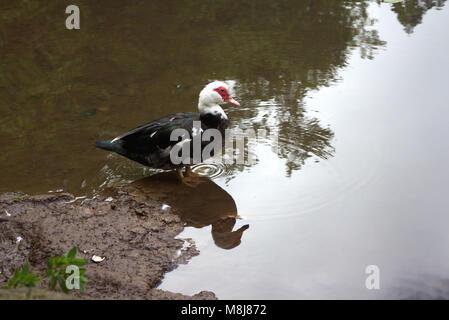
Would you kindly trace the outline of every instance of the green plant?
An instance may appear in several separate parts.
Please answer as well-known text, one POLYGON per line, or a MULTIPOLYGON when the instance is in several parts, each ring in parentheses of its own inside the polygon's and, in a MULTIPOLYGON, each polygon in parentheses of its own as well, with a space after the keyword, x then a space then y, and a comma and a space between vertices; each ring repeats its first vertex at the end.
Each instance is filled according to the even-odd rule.
MULTIPOLYGON (((56 289, 58 283, 62 291, 67 294, 69 292, 69 288, 67 288, 66 281, 69 277, 78 281, 80 292, 84 292, 84 285, 89 281, 84 275, 86 269, 81 267, 85 265, 85 258, 76 258, 77 247, 74 247, 62 256, 56 257, 50 257, 47 263, 46 275, 48 279, 48 284, 51 289, 56 289)), ((22 287, 27 287, 27 299, 30 298, 32 288, 36 286, 37 282, 43 279, 38 277, 35 273, 30 273, 28 262, 21 268, 23 270, 15 269, 13 277, 8 281, 8 285, 3 288, 8 289, 22 287)))
POLYGON ((87 278, 84 276, 85 268, 80 268, 80 267, 85 265, 85 262, 83 258, 76 258, 76 247, 73 247, 71 250, 62 256, 58 257, 50 257, 48 261, 47 266, 46 274, 49 280, 49 286, 51 289, 55 289, 57 284, 59 284, 59 286, 64 293, 68 293, 68 289, 66 285, 66 281, 70 274, 71 273, 67 273, 67 267, 73 265, 79 268, 79 288, 80 292, 84 292, 84 284, 88 282, 87 278))
POLYGON ((29 272, 29 265, 27 262, 22 268, 22 270, 16 269, 15 270, 13 277, 8 281, 8 285, 3 288, 7 289, 24 287, 28 287, 27 294, 27 298, 29 298, 31 293, 31 289, 37 285, 35 284, 41 280, 41 278, 37 277, 37 275, 29 272))

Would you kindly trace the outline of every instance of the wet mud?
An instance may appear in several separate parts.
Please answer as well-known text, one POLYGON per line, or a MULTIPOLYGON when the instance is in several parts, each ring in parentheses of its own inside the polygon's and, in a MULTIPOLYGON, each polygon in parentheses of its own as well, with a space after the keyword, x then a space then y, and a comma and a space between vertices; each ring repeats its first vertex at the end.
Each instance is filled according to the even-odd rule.
MULTIPOLYGON (((163 278, 165 273, 174 269, 181 263, 187 263, 189 259, 199 253, 193 242, 177 238, 186 224, 176 213, 176 209, 167 209, 162 200, 155 196, 144 193, 133 185, 110 188, 102 194, 89 199, 79 199, 68 193, 58 193, 35 196, 29 196, 19 193, 5 193, 0 196, 0 287, 4 286, 13 274, 15 268, 19 268, 28 261, 33 272, 44 274, 48 257, 62 255, 74 246, 78 248, 78 257, 86 258, 86 276, 89 280, 83 295, 74 290, 69 293, 73 298, 101 299, 217 299, 212 292, 202 291, 192 296, 160 290, 156 288, 163 278), (106 258, 102 262, 96 263, 91 259, 94 255, 106 258)), ((44 280, 37 285, 42 289, 47 286, 44 280)))

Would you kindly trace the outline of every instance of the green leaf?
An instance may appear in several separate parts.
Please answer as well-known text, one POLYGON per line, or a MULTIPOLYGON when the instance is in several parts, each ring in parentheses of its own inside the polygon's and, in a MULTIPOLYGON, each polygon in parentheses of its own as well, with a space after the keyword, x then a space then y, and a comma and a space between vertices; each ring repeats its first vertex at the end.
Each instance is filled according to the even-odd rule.
POLYGON ((8 284, 5 288, 9 288, 26 287, 31 288, 35 286, 37 282, 41 280, 41 278, 38 278, 36 274, 28 272, 30 271, 29 265, 27 262, 22 268, 22 270, 16 269, 15 269, 13 278, 9 279, 8 284))
POLYGON ((77 250, 76 246, 74 247, 67 253, 66 257, 70 259, 71 259, 75 258, 77 250))
POLYGON ((85 265, 85 261, 84 258, 77 258, 79 259, 75 259, 71 261, 71 264, 73 264, 77 266, 81 266, 85 265))
POLYGON ((51 289, 55 289, 56 285, 56 279, 52 274, 49 278, 49 286, 51 289))
POLYGON ((59 285, 62 291, 66 294, 68 294, 69 290, 68 289, 66 286, 65 281, 65 279, 61 277, 58 277, 58 279, 59 285))
POLYGON ((9 289, 14 287, 14 280, 13 278, 9 280, 8 283, 8 285, 4 288, 9 289))

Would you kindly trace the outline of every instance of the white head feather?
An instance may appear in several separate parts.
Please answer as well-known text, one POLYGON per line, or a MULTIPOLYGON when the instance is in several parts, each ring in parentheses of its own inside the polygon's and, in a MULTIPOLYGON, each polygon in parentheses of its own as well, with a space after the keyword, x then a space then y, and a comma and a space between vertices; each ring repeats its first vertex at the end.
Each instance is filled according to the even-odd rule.
POLYGON ((222 117, 227 118, 227 117, 220 105, 220 104, 225 103, 219 93, 213 90, 222 87, 229 91, 228 86, 225 82, 219 81, 213 81, 204 87, 200 93, 199 96, 198 110, 202 113, 216 113, 221 115, 222 117))

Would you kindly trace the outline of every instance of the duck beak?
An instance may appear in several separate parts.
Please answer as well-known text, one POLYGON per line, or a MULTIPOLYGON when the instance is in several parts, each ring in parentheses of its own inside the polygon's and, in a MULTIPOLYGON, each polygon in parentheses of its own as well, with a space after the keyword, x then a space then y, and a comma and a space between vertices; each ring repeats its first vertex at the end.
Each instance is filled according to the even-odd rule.
POLYGON ((230 98, 226 101, 237 106, 240 106, 240 103, 232 98, 231 96, 230 98))

